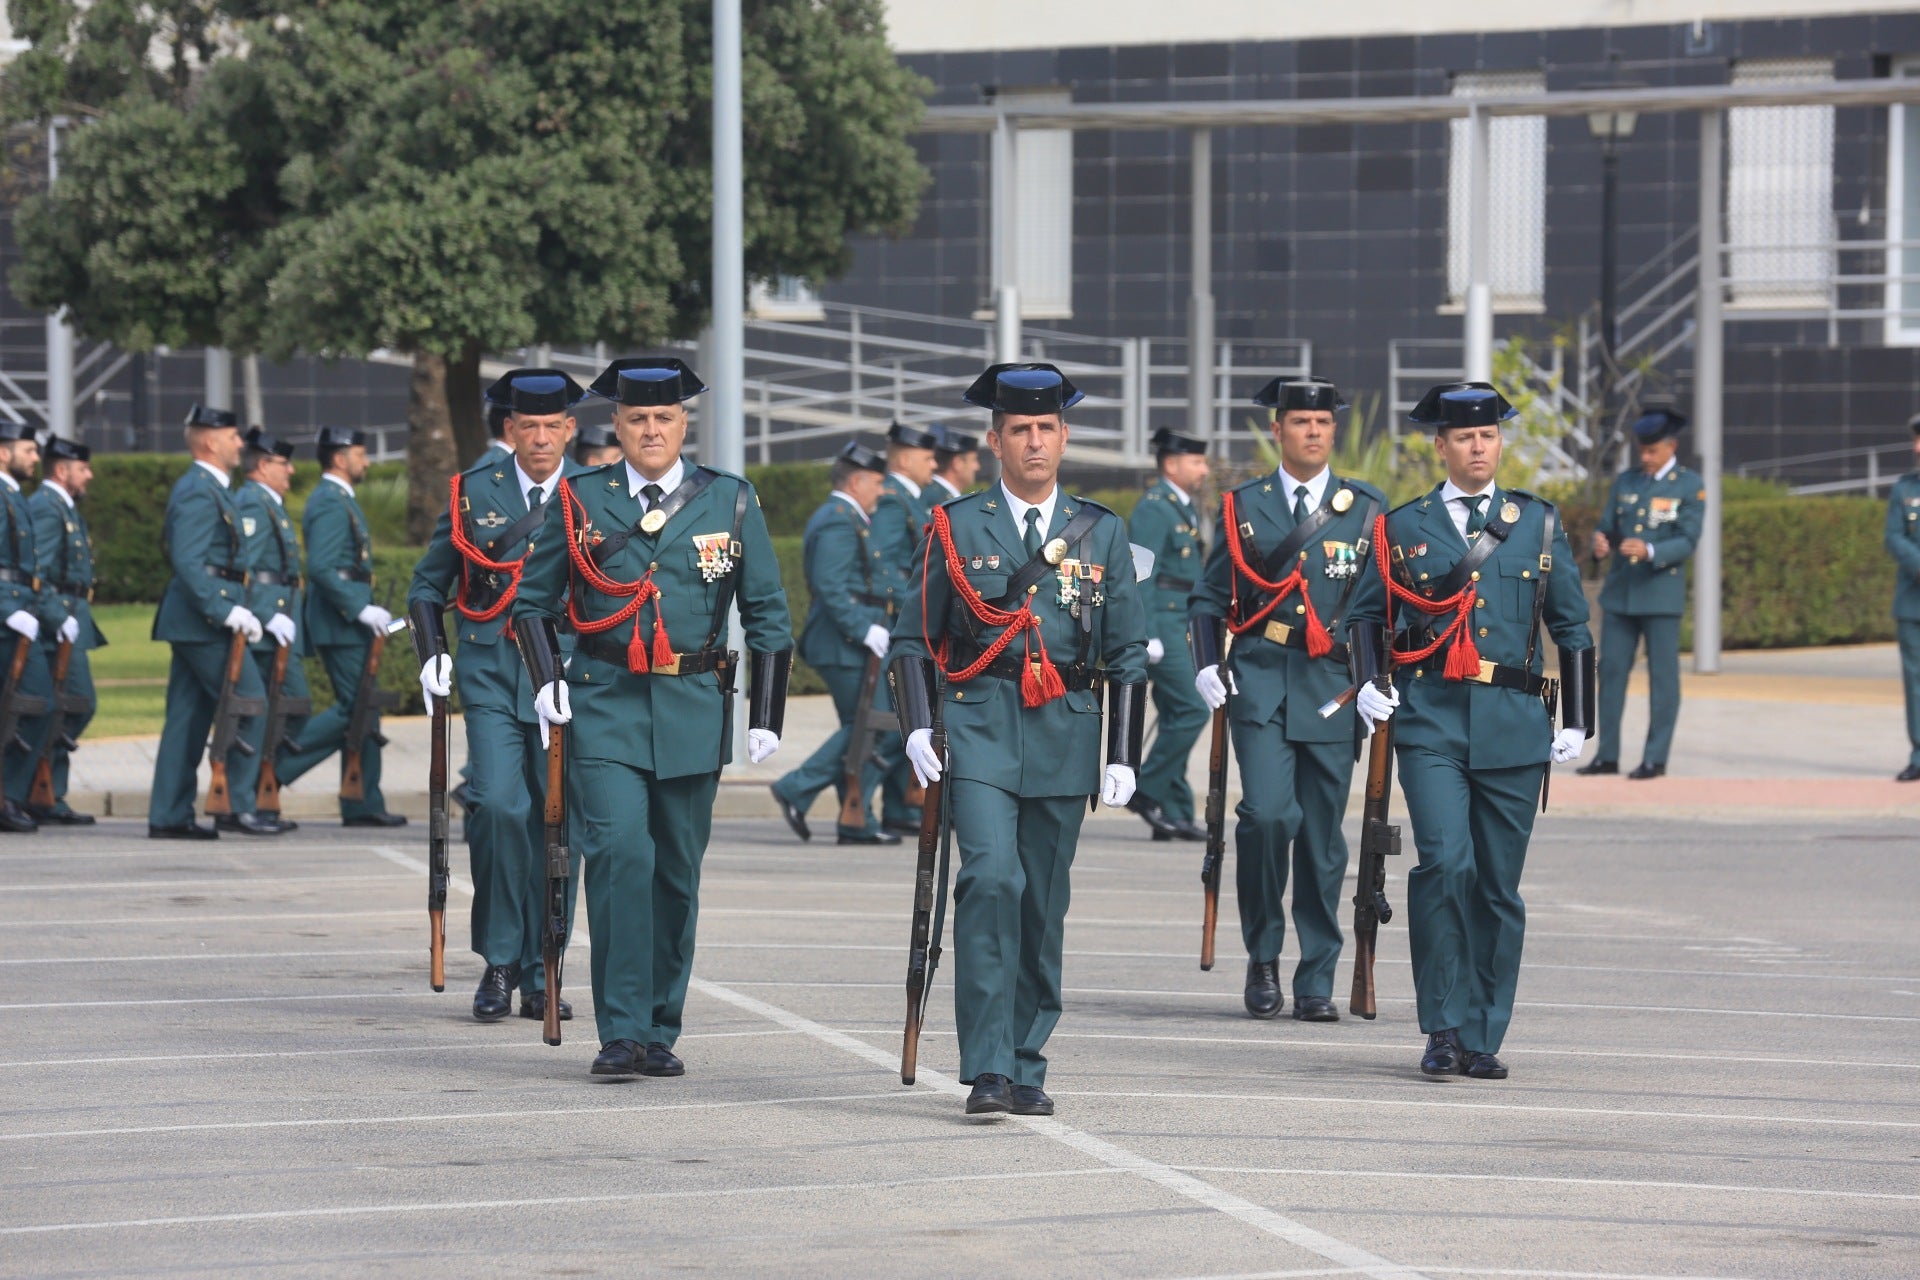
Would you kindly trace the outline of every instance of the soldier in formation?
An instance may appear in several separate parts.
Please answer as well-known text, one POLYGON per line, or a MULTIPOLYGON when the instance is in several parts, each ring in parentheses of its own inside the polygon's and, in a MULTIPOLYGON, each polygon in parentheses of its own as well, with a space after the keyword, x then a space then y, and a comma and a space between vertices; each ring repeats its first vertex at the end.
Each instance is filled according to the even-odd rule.
POLYGON ((51 712, 30 724, 31 743, 40 762, 35 771, 35 791, 42 771, 46 772, 50 805, 29 798, 28 811, 35 822, 62 825, 91 825, 94 815, 74 811, 67 802, 71 750, 98 708, 88 656, 107 642, 93 619, 94 555, 90 530, 80 507, 92 479, 90 448, 57 436, 49 438, 42 456, 46 478, 28 501, 44 606, 40 616, 50 625, 39 636, 51 672, 61 643, 70 645, 65 682, 54 694, 73 704, 60 733, 55 736, 51 712))

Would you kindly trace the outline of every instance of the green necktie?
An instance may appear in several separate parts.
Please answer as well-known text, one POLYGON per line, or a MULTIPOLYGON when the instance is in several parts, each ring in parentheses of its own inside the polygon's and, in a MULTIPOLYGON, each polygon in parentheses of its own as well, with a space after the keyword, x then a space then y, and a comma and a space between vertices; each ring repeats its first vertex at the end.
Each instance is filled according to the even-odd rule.
POLYGON ((1296 525, 1304 522, 1308 514, 1308 488, 1303 484, 1297 486, 1294 492, 1295 501, 1292 510, 1293 519, 1296 525))
POLYGON ((646 510, 651 511, 659 504, 663 496, 663 491, 658 484, 649 483, 642 488, 641 495, 644 500, 646 510))
POLYGON ((539 509, 543 500, 543 490, 538 484, 529 488, 526 501, 530 512, 539 509))
POLYGON ((1467 505, 1469 513, 1466 525, 1466 534, 1469 541, 1475 538, 1482 532, 1485 523, 1484 506, 1489 500, 1488 494, 1477 497, 1463 495, 1459 500, 1467 505))
POLYGON ((1030 507, 1025 514, 1026 529, 1024 544, 1029 557, 1038 555, 1042 547, 1042 536, 1039 524, 1040 512, 1038 508, 1030 507))

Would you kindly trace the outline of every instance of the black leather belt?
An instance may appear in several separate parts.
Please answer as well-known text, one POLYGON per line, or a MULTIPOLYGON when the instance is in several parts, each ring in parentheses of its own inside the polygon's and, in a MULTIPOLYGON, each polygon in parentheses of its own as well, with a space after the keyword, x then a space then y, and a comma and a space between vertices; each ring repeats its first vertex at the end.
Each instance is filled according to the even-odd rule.
MULTIPOLYGON (((729 666, 730 652, 722 648, 675 654, 674 662, 666 666, 651 665, 647 674, 665 676, 687 676, 723 670, 729 666)), ((575 650, 624 670, 628 670, 628 647, 626 642, 611 639, 603 635, 580 635, 575 650)))
POLYGON ((894 600, 888 596, 877 593, 858 591, 850 593, 856 602, 883 609, 891 615, 895 605, 894 600))
POLYGON ((49 582, 49 584, 57 594, 69 596, 82 597, 90 603, 93 598, 94 588, 91 584, 86 585, 71 583, 49 582))
POLYGON ((1161 590, 1191 591, 1194 585, 1194 581, 1189 579, 1183 579, 1167 575, 1157 575, 1155 579, 1155 586, 1161 590))
MULTIPOLYGON (((1016 646, 1010 646, 978 675, 1017 681, 1023 678, 1027 664, 1021 651, 1016 646)), ((1058 668, 1065 688, 1072 692, 1096 688, 1101 680, 1100 674, 1091 668, 1076 663, 1058 668)), ((978 659, 977 655, 965 662, 956 664, 958 669, 964 669, 978 659)))
POLYGON ((354 568, 338 568, 332 571, 340 580, 372 583, 372 574, 370 570, 356 567, 354 568))
POLYGON ((279 572, 264 570, 255 570, 252 575, 253 584, 272 586, 285 585, 297 591, 300 587, 303 579, 298 575, 283 576, 279 572))
MULTIPOLYGON (((1285 647, 1306 651, 1306 631, 1303 627, 1277 621, 1267 623, 1260 630, 1248 633, 1285 647)), ((1349 663, 1349 646, 1335 641, 1325 659, 1345 665, 1349 663)))
POLYGON ((12 569, 0 568, 0 582, 13 583, 27 585, 36 590, 40 587, 40 581, 37 577, 12 569))
MULTIPOLYGON (((1465 678, 1467 682, 1517 690, 1533 696, 1540 696, 1551 682, 1544 677, 1528 670, 1494 663, 1483 659, 1477 674, 1465 678)), ((1413 666, 1417 669, 1444 678, 1445 659, 1443 651, 1413 666)))
POLYGON ((214 565, 209 564, 204 567, 208 575, 229 581, 243 584, 247 583, 249 579, 247 571, 226 566, 214 565))

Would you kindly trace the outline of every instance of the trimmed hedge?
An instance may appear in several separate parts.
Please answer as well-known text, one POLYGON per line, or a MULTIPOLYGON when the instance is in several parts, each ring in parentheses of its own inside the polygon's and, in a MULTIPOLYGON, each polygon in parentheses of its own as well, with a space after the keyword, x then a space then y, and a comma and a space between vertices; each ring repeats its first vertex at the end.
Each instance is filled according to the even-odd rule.
MULTIPOLYGON (((1773 648, 1892 640, 1896 633, 1891 611, 1896 569, 1884 546, 1885 503, 1861 497, 1799 497, 1728 503, 1723 520, 1724 642, 1728 648, 1773 648)), ((1689 620, 1682 643, 1691 644, 1689 620)))

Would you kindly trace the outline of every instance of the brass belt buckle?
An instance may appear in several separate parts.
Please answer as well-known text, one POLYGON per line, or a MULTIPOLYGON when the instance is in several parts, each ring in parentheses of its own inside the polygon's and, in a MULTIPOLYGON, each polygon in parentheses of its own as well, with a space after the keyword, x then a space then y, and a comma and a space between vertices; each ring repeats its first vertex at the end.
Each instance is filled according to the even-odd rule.
POLYGON ((681 674, 680 668, 682 659, 685 655, 675 652, 670 663, 664 664, 656 664, 651 668, 654 674, 677 676, 681 674))
POLYGON ((1279 622, 1268 622, 1262 632, 1266 639, 1283 646, 1289 643, 1293 630, 1290 624, 1279 622))
POLYGON ((1479 665, 1479 671, 1475 679, 1479 683, 1492 685, 1496 664, 1483 658, 1479 665))

